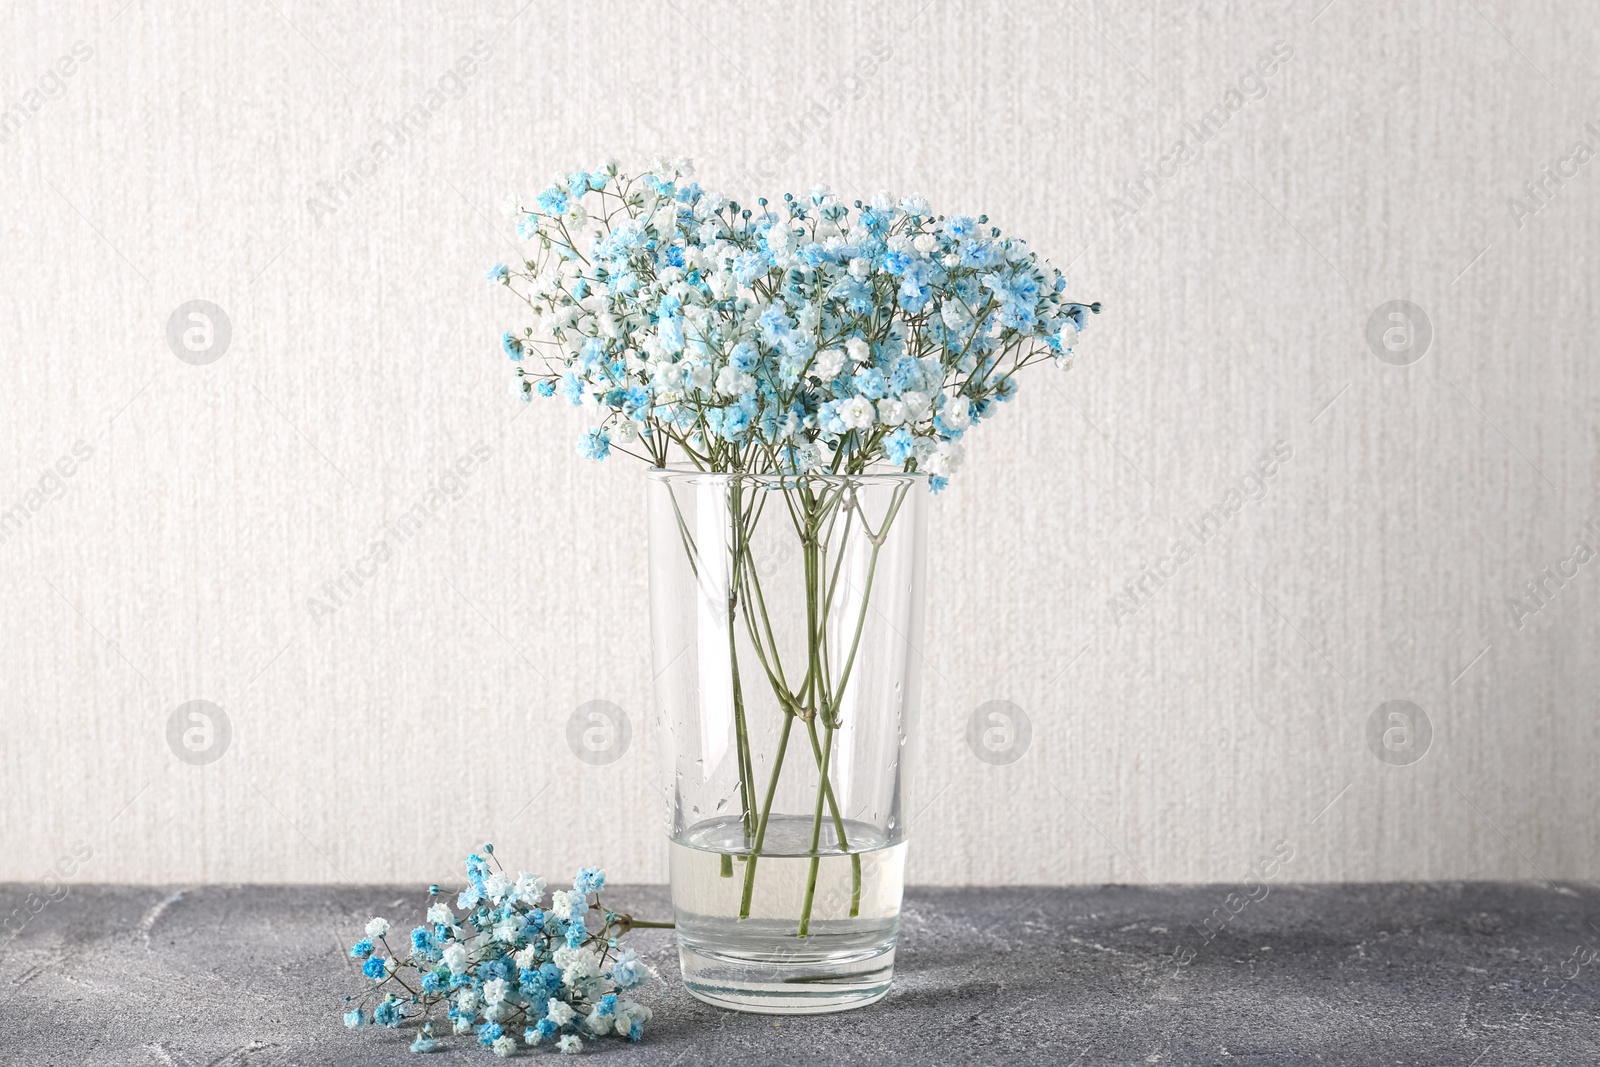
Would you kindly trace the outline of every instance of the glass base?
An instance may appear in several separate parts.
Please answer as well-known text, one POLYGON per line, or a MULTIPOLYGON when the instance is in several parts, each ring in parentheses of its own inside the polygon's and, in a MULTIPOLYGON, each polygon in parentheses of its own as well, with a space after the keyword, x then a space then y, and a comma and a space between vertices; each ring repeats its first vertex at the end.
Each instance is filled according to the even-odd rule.
POLYGON ((700 823, 670 844, 673 901, 684 984, 696 998, 720 1007, 772 1014, 806 1014, 839 1011, 870 1004, 887 995, 894 974, 906 842, 888 842, 872 826, 845 821, 853 852, 837 851, 831 825, 819 832, 811 816, 772 815, 767 827, 764 852, 757 857, 733 850, 743 847, 744 831, 738 820, 718 819, 700 823), (822 850, 815 858, 806 854, 816 834, 822 850))
POLYGON ((720 951, 682 939, 680 943, 680 963, 686 988, 696 998, 714 1006, 747 1012, 789 1015, 830 1013, 867 1006, 887 996, 893 979, 895 950, 893 942, 878 950, 849 953, 817 953, 815 959, 799 957, 793 952, 774 955, 720 951))

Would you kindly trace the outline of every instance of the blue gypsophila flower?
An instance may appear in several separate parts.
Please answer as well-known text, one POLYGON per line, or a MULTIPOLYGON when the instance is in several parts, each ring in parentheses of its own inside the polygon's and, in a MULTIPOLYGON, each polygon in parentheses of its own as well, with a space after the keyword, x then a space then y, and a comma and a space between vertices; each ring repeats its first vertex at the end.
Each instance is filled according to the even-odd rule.
POLYGON ((539 207, 548 214, 559 215, 565 211, 570 201, 566 192, 556 186, 551 186, 538 194, 536 201, 539 207))
POLYGON ((577 444, 577 452, 582 458, 598 461, 604 460, 610 454, 611 439, 609 433, 603 428, 592 428, 582 434, 577 444))
POLYGON ((486 272, 486 279, 493 283, 503 283, 507 281, 509 276, 508 268, 503 263, 497 263, 486 272))
POLYGON ((885 440, 886 456, 890 463, 902 466, 912 456, 914 449, 914 439, 910 431, 902 425, 889 434, 885 440))
POLYGON ((574 888, 577 893, 585 896, 601 892, 605 882, 605 873, 600 867, 586 867, 579 870, 574 881, 574 888))
POLYGON ((367 977, 375 980, 384 978, 387 973, 384 957, 372 956, 363 964, 362 973, 367 977))
POLYGON ((373 1020, 376 1024, 391 1027, 398 1027, 404 1018, 404 1006, 403 1002, 391 998, 384 1001, 375 1008, 373 1014, 373 1020))
POLYGON ((508 331, 502 337, 502 348, 512 361, 520 361, 523 357, 523 344, 508 331))
POLYGON ((370 938, 363 938, 351 946, 349 950, 349 954, 352 958, 359 959, 366 959, 371 956, 374 948, 373 944, 370 938))

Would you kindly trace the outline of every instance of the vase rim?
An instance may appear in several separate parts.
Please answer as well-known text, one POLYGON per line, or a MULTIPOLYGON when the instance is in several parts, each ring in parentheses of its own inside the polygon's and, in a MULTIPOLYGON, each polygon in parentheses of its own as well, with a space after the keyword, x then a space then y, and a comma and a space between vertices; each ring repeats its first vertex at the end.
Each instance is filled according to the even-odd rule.
POLYGON ((673 465, 665 467, 648 467, 647 475, 654 480, 688 480, 713 484, 738 480, 749 482, 774 483, 797 480, 831 483, 866 483, 870 484, 909 483, 928 480, 926 472, 906 472, 896 470, 846 474, 830 474, 719 472, 704 471, 694 467, 673 465))

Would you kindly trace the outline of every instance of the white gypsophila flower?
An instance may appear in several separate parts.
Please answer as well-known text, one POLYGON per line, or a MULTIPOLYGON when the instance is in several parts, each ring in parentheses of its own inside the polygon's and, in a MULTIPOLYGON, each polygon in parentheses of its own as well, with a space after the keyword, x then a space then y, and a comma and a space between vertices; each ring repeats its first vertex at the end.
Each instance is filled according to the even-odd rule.
POLYGON ((713 380, 713 372, 709 364, 697 364, 692 366, 687 375, 687 381, 690 388, 702 392, 706 392, 710 390, 713 380))
POLYGON ((920 422, 930 414, 932 405, 932 398, 928 394, 913 390, 909 390, 902 393, 900 399, 905 408, 905 421, 914 424, 920 422))
POLYGON ((611 1032, 615 1019, 615 1015, 602 1015, 597 1011, 591 1011, 585 1019, 585 1026, 592 1032, 598 1036, 604 1036, 611 1032))
POLYGON ((539 944, 531 943, 513 955, 513 959, 519 969, 533 969, 539 961, 541 950, 539 944))
POLYGON ((871 262, 865 258, 857 257, 850 261, 848 272, 850 276, 860 281, 866 280, 871 274, 871 262))
POLYGON ((375 917, 368 920, 365 926, 365 931, 368 937, 375 940, 383 938, 390 929, 390 924, 385 918, 375 917))
POLYGON ((650 372, 653 380, 657 387, 658 392, 675 392, 683 387, 684 379, 684 368, 680 365, 661 359, 650 364, 650 372))
POLYGON ((560 1052, 564 1054, 576 1054, 582 1051, 583 1044, 581 1038, 574 1034, 567 1034, 559 1038, 557 1045, 560 1052))
POLYGON ((496 872, 484 880, 484 892, 493 903, 498 904, 502 902, 509 891, 512 882, 504 873, 496 872))
POLYGON ((508 943, 513 943, 520 932, 523 924, 520 920, 509 918, 502 919, 493 926, 493 935, 496 941, 508 943))
POLYGON ((502 213, 505 217, 512 218, 516 217, 522 213, 519 198, 514 194, 510 194, 502 201, 501 208, 502 213))
POLYGON ((730 364, 723 367, 718 373, 716 380, 716 391, 728 396, 739 396, 754 390, 756 385, 756 379, 751 375, 740 371, 737 367, 730 364))
POLYGON ((622 1001, 617 1004, 615 1011, 616 1016, 615 1027, 618 1034, 629 1035, 635 1023, 642 1026, 650 1021, 653 1016, 652 1011, 647 1006, 630 1001, 622 1001))
POLYGON ((546 1014, 548 1018, 558 1026, 564 1025, 572 1020, 576 1014, 575 1010, 567 1003, 552 996, 548 1001, 546 1014))
POLYGON ((518 1045, 514 1037, 503 1034, 492 1042, 491 1047, 493 1054, 502 1058, 508 1058, 515 1054, 518 1045))
POLYGON ((510 992, 510 985, 505 979, 492 979, 484 983, 482 991, 484 1002, 489 1005, 496 1005, 505 1000, 510 992))
POLYGON ((552 960, 563 972, 562 981, 567 986, 574 987, 584 980, 593 977, 599 973, 599 958, 593 950, 588 948, 572 948, 564 946, 552 953, 552 960))
POLYGON ((457 941, 445 947, 442 957, 443 961, 453 975, 459 975, 466 972, 468 960, 468 952, 466 947, 457 941))
POLYGON ((829 348, 816 353, 812 367, 811 373, 820 380, 824 382, 830 381, 837 377, 842 369, 847 355, 843 349, 829 348))
POLYGON ((459 991, 456 996, 456 1005, 461 1012, 472 1012, 476 1010, 478 1003, 478 992, 470 988, 466 988, 459 991))
POLYGON ((585 899, 578 894, 564 890, 556 890, 552 896, 551 912, 562 922, 569 922, 575 914, 581 915, 587 907, 585 899))
POLYGON ((901 401, 890 398, 883 398, 877 403, 878 420, 888 427, 896 427, 906 421, 907 412, 905 404, 901 401))
POLYGON ((848 357, 856 363, 863 364, 869 361, 871 353, 870 345, 860 337, 853 337, 847 340, 845 347, 848 357))
POLYGON ((429 907, 426 916, 429 922, 436 924, 450 926, 454 925, 454 916, 449 906, 443 902, 437 902, 429 907))
POLYGON ((938 238, 932 234, 924 233, 916 236, 912 243, 915 250, 924 255, 930 254, 938 248, 939 244, 938 238))
POLYGON ((809 304, 802 308, 796 318, 800 331, 804 334, 813 334, 816 330, 821 321, 822 310, 815 304, 809 304))
POLYGON ((839 417, 846 427, 853 430, 864 430, 873 424, 875 417, 874 406, 870 400, 862 396, 847 398, 839 407, 839 417))
POLYGON ((966 429, 971 425, 970 404, 966 397, 958 396, 946 402, 938 415, 945 425, 954 430, 966 429))
POLYGON ((927 470, 935 476, 948 477, 958 469, 964 457, 964 451, 959 442, 945 441, 938 444, 926 463, 927 470))

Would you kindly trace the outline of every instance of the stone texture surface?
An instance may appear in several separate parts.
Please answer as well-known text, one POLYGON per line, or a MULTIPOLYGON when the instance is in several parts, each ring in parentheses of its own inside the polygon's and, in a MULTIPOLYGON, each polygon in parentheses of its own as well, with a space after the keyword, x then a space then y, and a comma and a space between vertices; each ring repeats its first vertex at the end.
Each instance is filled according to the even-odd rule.
MULTIPOLYGON (((607 1062, 675 1067, 745 1064, 1475 1064, 1582 1064, 1600 1059, 1600 888, 1467 883, 1271 887, 1267 898, 1245 905, 1209 940, 1205 922, 1238 887, 915 889, 908 893, 899 971, 893 993, 877 1006, 835 1016, 784 1019, 717 1011, 689 998, 677 980, 670 932, 638 931, 635 944, 666 980, 647 1000, 657 1012, 648 1040, 637 1047, 607 1042, 590 1051, 607 1062)), ((340 999, 364 982, 342 950, 374 911, 404 925, 419 910, 416 892, 388 887, 80 887, 42 908, 0 952, 0 1063, 45 1067, 292 1067, 413 1063, 405 1031, 346 1031, 338 1019, 340 999)), ((645 916, 666 908, 665 890, 646 887, 610 892, 610 902, 645 916)), ((486 1051, 458 1038, 440 1061, 494 1063, 486 1051)), ((6 913, 27 897, 29 886, 0 886, 6 913)))

